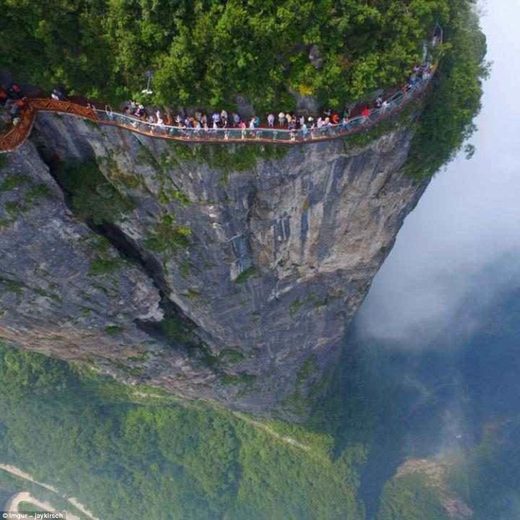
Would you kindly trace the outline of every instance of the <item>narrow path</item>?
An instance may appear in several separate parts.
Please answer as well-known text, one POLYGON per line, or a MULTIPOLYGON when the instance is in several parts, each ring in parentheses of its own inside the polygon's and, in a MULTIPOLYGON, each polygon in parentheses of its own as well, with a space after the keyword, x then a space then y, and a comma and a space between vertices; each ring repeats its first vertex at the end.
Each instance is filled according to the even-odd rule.
POLYGON ((74 497, 67 497, 61 493, 54 487, 48 484, 40 482, 34 479, 32 475, 13 465, 5 464, 0 464, 0 469, 17 477, 31 482, 37 485, 53 492, 68 501, 72 505, 92 520, 100 520, 92 514, 89 510, 74 497))
POLYGON ((271 436, 282 442, 307 452, 311 450, 312 447, 303 443, 302 443, 291 437, 282 435, 277 432, 269 426, 265 424, 250 418, 243 414, 239 412, 233 412, 234 415, 242 420, 247 423, 265 432, 271 436))
POLYGON ((30 474, 23 471, 15 466, 6 464, 0 464, 0 469, 22 479, 27 480, 59 495, 59 493, 57 489, 49 485, 35 480, 30 474))
MULTIPOLYGON (((306 451, 310 451, 313 447, 300 442, 289 436, 281 435, 266 424, 255 420, 240 412, 234 411, 233 415, 250 425, 265 432, 280 441, 302 450, 306 451)), ((135 391, 132 395, 142 398, 149 398, 151 397, 159 399, 168 399, 167 396, 139 391, 135 391)))
MULTIPOLYGON (((20 503, 29 503, 38 508, 43 512, 59 512, 50 502, 40 500, 29 493, 24 491, 25 492, 20 492, 12 496, 8 501, 4 507, 4 511, 12 513, 20 513, 20 503)), ((80 518, 69 511, 64 510, 63 512, 68 520, 81 520, 80 518)))

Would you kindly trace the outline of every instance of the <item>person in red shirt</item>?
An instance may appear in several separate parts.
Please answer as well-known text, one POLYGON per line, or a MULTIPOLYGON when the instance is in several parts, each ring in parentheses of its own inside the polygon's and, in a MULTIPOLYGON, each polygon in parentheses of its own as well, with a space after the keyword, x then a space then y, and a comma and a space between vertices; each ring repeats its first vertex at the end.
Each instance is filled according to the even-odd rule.
POLYGON ((361 115, 364 117, 369 117, 371 112, 371 110, 367 107, 369 106, 364 106, 366 107, 362 110, 361 115))

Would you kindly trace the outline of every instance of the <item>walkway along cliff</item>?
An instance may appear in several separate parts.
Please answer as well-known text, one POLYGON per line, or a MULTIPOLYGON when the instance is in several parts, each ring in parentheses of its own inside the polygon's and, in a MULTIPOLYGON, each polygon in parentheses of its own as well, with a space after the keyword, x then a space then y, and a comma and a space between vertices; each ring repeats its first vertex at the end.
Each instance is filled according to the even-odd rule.
POLYGON ((429 85, 433 74, 428 73, 427 77, 404 89, 399 90, 390 96, 383 107, 371 109, 369 116, 361 115, 351 118, 345 123, 304 130, 290 130, 278 128, 249 128, 245 129, 233 128, 215 128, 207 129, 185 128, 147 122, 135 117, 114 112, 110 109, 99 110, 72 102, 43 98, 27 98, 19 123, 0 137, 0 153, 15 151, 29 136, 38 113, 53 113, 76 116, 101 125, 117 126, 139 134, 155 138, 190 143, 198 143, 283 144, 287 145, 306 144, 336 139, 367 131, 382 121, 395 117, 408 104, 422 96, 429 85))

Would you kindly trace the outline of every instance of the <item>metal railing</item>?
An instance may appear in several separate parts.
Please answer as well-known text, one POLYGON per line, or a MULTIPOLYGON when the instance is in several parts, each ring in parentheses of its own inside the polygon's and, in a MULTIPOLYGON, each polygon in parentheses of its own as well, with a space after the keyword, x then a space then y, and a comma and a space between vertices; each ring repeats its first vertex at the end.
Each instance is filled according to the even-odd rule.
MULTIPOLYGON (((328 124, 319 128, 301 128, 292 130, 284 128, 196 128, 168 125, 146 121, 129 115, 114 112, 110 109, 100 110, 67 101, 40 98, 28 99, 25 107, 20 116, 19 123, 0 137, 0 153, 10 152, 20 146, 30 134, 38 111, 68 114, 90 120, 99 124, 114 126, 151 137, 185 142, 202 143, 260 143, 287 144, 310 143, 335 139, 366 131, 381 121, 389 118, 400 112, 411 101, 421 96, 427 88, 436 71, 436 64, 431 70, 405 89, 398 91, 385 101, 380 108, 372 108, 368 114, 351 118, 338 124, 328 124)), ((444 42, 442 26, 437 23, 430 49, 444 42)))
POLYGON ((189 142, 207 142, 272 143, 291 144, 312 142, 335 139, 367 130, 382 120, 389 118, 399 112, 412 100, 418 97, 424 92, 431 80, 432 73, 425 79, 420 79, 405 92, 401 91, 397 92, 387 100, 384 106, 372 109, 369 115, 354 117, 338 124, 329 124, 320 128, 303 128, 292 130, 284 128, 268 128, 264 127, 252 128, 197 128, 168 125, 145 121, 136 117, 107 110, 95 110, 100 123, 124 128, 147 136, 189 142))
POLYGON ((71 115, 90 120, 99 124, 115 126, 150 137, 197 143, 272 143, 287 144, 308 143, 335 139, 366 131, 381 121, 390 118, 400 111, 411 101, 419 97, 426 89, 431 80, 433 72, 425 79, 419 80, 406 91, 399 91, 389 98, 382 107, 372 109, 368 115, 361 115, 337 124, 328 124, 319 128, 303 128, 291 130, 284 128, 191 128, 147 122, 139 118, 107 110, 94 109, 70 102, 38 98, 27 100, 27 106, 21 115, 19 124, 0 137, 0 153, 12 151, 22 144, 31 132, 37 112, 51 112, 71 115))
POLYGON ((40 112, 51 112, 71 115, 99 122, 96 112, 92 109, 88 107, 67 101, 60 101, 47 98, 31 98, 26 100, 26 105, 23 109, 20 115, 18 124, 14 125, 9 131, 0 136, 0 153, 5 153, 13 151, 23 143, 31 133, 37 113, 40 112))

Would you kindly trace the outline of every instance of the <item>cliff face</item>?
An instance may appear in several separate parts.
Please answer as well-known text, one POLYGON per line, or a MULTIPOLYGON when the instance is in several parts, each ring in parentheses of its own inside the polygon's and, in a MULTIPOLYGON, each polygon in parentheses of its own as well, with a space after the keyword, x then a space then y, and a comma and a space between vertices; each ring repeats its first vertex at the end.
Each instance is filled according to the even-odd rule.
POLYGON ((0 176, 0 285, 0 336, 25 348, 46 352, 62 358, 86 361, 124 380, 160 386, 183 396, 216 399, 233 407, 253 412, 264 412, 281 405, 298 413, 297 406, 332 360, 348 323, 366 295, 372 279, 389 251, 405 216, 413 208, 425 188, 399 171, 407 156, 411 135, 406 129, 390 133, 363 149, 350 149, 341 141, 272 150, 253 147, 178 145, 109 127, 99 127, 70 116, 40 115, 30 141, 9 156, 0 176), (74 205, 57 172, 60 164, 94 163, 130 205, 110 223, 90 223, 90 228, 73 214, 74 205))

